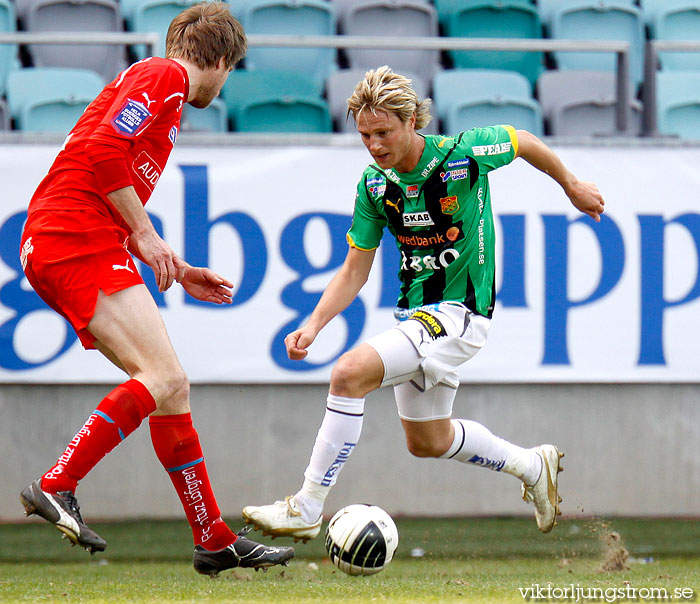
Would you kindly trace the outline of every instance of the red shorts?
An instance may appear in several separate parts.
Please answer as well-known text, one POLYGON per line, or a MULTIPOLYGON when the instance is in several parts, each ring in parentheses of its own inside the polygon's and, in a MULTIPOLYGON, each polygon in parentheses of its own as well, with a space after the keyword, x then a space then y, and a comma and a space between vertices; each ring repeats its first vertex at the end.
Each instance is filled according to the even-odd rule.
POLYGON ((94 348, 95 337, 86 329, 94 314, 99 289, 108 295, 144 282, 136 269, 134 260, 125 246, 129 234, 107 217, 96 212, 84 211, 47 211, 36 211, 28 217, 22 237, 20 251, 22 263, 27 279, 40 297, 52 308, 68 320, 86 349, 94 348))

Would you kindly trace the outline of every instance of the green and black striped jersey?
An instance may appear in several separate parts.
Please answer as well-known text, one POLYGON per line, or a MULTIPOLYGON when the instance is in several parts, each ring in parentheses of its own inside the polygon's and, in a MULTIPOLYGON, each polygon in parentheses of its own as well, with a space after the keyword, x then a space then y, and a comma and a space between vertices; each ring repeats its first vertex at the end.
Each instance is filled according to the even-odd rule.
POLYGON ((399 276, 401 287, 397 308, 406 309, 443 301, 461 301, 472 311, 488 317, 492 315, 495 292, 495 253, 494 228, 488 177, 490 171, 511 162, 517 154, 517 135, 511 125, 472 129, 455 137, 425 135, 425 148, 416 167, 408 173, 401 173, 392 169, 384 170, 373 164, 366 168, 358 185, 352 225, 347 234, 348 244, 359 249, 370 250, 379 246, 385 226, 395 238, 401 257, 399 276))

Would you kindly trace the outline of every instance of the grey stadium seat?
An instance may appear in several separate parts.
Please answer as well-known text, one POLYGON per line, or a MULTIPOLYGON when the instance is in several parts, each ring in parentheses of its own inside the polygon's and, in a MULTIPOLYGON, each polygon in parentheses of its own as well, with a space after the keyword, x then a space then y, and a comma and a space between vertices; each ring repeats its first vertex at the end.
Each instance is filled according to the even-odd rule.
MULTIPOLYGON (((616 135, 616 89, 615 74, 609 72, 587 71, 562 71, 550 70, 541 75, 537 84, 538 97, 543 110, 544 117, 550 128, 550 134, 560 136, 616 135)), ((628 134, 639 135, 641 127, 642 104, 633 98, 630 102, 630 112, 628 116, 628 134)))
MULTIPOLYGON (((32 32, 115 32, 124 31, 119 6, 114 0, 31 0, 22 9, 25 29, 32 32)), ((57 45, 30 45, 29 50, 35 67, 64 67, 93 70, 107 81, 111 81, 126 65, 124 47, 120 45, 79 45, 59 44, 57 45)))

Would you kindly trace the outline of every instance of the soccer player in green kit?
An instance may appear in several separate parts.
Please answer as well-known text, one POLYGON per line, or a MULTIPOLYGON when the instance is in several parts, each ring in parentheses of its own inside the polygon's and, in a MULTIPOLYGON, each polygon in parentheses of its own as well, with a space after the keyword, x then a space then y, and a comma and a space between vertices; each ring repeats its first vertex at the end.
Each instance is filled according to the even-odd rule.
POLYGON ((332 371, 326 411, 299 492, 271 505, 244 507, 243 518, 266 533, 306 540, 316 537, 320 530, 324 501, 360 437, 366 395, 379 387, 392 385, 409 452, 418 457, 451 459, 510 474, 522 481, 522 498, 534 504, 538 528, 545 533, 554 528, 559 511, 558 476, 562 454, 553 444, 524 448, 501 439, 473 420, 452 419, 452 407, 459 381, 456 369, 484 347, 493 309, 495 294, 494 227, 487 173, 519 157, 557 181, 576 209, 599 221, 605 203, 595 184, 580 181, 565 167, 556 154, 533 134, 507 126, 478 127, 451 137, 423 135, 416 132, 430 122, 429 99, 419 101, 408 80, 385 66, 367 73, 348 100, 348 113, 353 115, 361 138, 374 161, 363 173, 358 186, 352 224, 347 236, 349 251, 342 267, 330 282, 307 323, 284 339, 290 359, 303 359, 319 331, 350 304, 366 282, 385 226, 395 238, 400 252, 400 292, 395 313, 398 324, 342 355, 332 371))

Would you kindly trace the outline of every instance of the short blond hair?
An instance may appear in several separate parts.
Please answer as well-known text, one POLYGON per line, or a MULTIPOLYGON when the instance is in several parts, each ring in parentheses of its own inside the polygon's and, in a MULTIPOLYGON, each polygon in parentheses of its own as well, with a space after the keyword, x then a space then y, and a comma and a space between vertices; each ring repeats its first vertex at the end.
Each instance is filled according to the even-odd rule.
POLYGON ((432 102, 430 98, 419 100, 411 85, 411 80, 404 76, 393 72, 388 66, 384 65, 375 70, 368 71, 362 80, 357 84, 353 93, 348 99, 348 115, 352 114, 356 124, 363 111, 368 110, 375 114, 379 110, 396 114, 403 122, 407 122, 415 112, 416 119, 416 130, 426 127, 432 119, 430 108, 432 102))
POLYGON ((247 48, 247 41, 243 27, 232 15, 228 4, 216 1, 214 2, 201 2, 193 5, 184 10, 175 17, 169 26, 166 38, 166 57, 189 60, 201 69, 215 69, 222 57, 228 68, 233 68, 245 55, 247 48))

